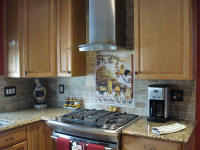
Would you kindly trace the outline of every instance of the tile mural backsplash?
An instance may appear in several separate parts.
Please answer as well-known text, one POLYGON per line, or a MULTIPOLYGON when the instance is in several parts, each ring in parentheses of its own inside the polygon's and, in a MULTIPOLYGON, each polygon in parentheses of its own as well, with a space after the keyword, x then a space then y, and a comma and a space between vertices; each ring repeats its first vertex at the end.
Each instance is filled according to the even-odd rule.
POLYGON ((34 102, 33 97, 33 95, 34 79, 22 79, 12 78, 0 77, 0 112, 11 111, 28 108, 33 107, 34 102), (16 86, 16 96, 6 97, 4 97, 4 87, 6 86, 16 86))
MULTIPOLYGON (((85 108, 89 108, 104 109, 109 110, 109 108, 112 104, 107 103, 102 103, 96 100, 96 75, 95 71, 96 65, 96 54, 93 52, 87 52, 87 76, 80 77, 66 78, 54 78, 42 79, 42 83, 46 86, 47 90, 47 94, 48 104, 51 106, 63 106, 64 102, 67 97, 77 97, 83 100, 84 106, 85 108), (65 94, 59 94, 58 92, 58 84, 65 84, 65 94)), ((133 92, 134 98, 132 104, 119 105, 117 104, 114 106, 118 106, 122 112, 126 112, 147 116, 147 89, 149 85, 156 84, 166 84, 173 88, 178 89, 184 89, 184 102, 171 102, 171 107, 170 114, 172 118, 180 119, 193 120, 195 119, 196 94, 196 81, 193 80, 189 81, 167 80, 139 80, 133 79, 133 92)))
POLYGON ((119 53, 121 54, 100 54, 96 55, 96 98, 98 102, 105 103, 114 104, 112 105, 118 104, 120 105, 129 103, 129 104, 133 103, 133 81, 132 83, 133 78, 132 73, 133 75, 133 67, 132 63, 133 59, 133 55, 127 54, 123 54, 119 53))

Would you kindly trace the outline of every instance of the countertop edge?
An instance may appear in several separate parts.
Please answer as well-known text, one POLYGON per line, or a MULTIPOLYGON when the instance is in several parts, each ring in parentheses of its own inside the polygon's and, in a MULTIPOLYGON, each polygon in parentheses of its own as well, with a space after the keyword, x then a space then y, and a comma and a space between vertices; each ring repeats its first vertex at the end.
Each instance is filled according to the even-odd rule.
POLYGON ((179 143, 188 143, 186 141, 182 140, 176 140, 168 138, 169 139, 158 136, 157 137, 153 136, 155 137, 151 136, 140 134, 124 133, 122 131, 122 135, 126 135, 130 136, 141 137, 150 139, 154 140, 158 140, 170 142, 179 143))
MULTIPOLYGON (((17 122, 13 122, 15 123, 9 125, 5 127, 1 127, 0 130, 0 134, 4 132, 6 132, 13 129, 20 127, 25 126, 29 124, 41 121, 46 121, 53 117, 56 117, 61 115, 65 113, 61 112, 55 114, 52 112, 52 114, 45 115, 38 117, 33 118, 35 119, 30 119, 24 120, 20 122, 21 121, 17 122)), ((49 108, 47 109, 52 109, 53 112, 54 109, 57 109, 65 111, 71 111, 69 110, 65 110, 67 109, 56 107, 51 107, 53 108, 49 108)), ((35 111, 32 109, 30 109, 30 111, 35 111)), ((26 111, 28 110, 29 112, 29 109, 24 110, 26 111)), ((7 113, 11 113, 9 112, 4 112, 7 113)), ((21 111, 23 111, 22 109, 21 111)))
POLYGON ((22 122, 24 123, 15 123, 11 125, 9 125, 5 127, 0 128, 0 134, 9 130, 10 130, 20 127, 33 123, 41 121, 46 121, 41 118, 39 119, 38 119, 22 122))
POLYGON ((130 131, 123 131, 127 129, 122 130, 122 135, 126 135, 138 137, 140 137, 156 140, 160 140, 169 142, 180 143, 186 144, 188 142, 192 135, 195 130, 197 123, 195 120, 193 124, 193 129, 191 129, 191 130, 187 139, 180 140, 172 138, 163 137, 158 135, 154 135, 154 136, 146 134, 138 133, 134 133, 130 131))

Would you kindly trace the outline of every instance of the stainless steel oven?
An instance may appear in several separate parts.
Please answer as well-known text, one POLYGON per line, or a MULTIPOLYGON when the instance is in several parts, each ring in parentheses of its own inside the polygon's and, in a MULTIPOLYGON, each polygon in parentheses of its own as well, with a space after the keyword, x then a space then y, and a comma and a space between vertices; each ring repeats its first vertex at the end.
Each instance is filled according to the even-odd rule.
POLYGON ((105 150, 120 150, 121 145, 121 135, 122 129, 123 129, 132 124, 141 118, 137 115, 115 112, 111 112, 103 110, 98 110, 80 109, 75 111, 53 119, 47 121, 47 124, 52 128, 54 132, 52 136, 55 140, 59 137, 62 137, 70 140, 73 144, 74 142, 79 143, 79 142, 88 144, 89 143, 105 146, 105 150))
POLYGON ((118 150, 117 143, 113 143, 102 141, 91 140, 86 138, 82 138, 69 135, 57 133, 55 131, 51 137, 55 140, 56 143, 57 138, 60 137, 65 138, 71 141, 71 145, 74 143, 78 144, 81 143, 85 143, 87 147, 87 144, 91 143, 94 144, 101 145, 105 147, 105 150, 118 150))

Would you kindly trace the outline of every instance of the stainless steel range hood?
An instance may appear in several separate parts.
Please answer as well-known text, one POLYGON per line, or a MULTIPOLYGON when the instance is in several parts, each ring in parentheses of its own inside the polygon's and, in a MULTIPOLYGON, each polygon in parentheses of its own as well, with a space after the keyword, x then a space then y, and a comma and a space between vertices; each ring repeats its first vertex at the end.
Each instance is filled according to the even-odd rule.
POLYGON ((127 50, 126 45, 126 20, 122 18, 126 18, 126 3, 123 3, 127 0, 89 0, 89 44, 79 45, 79 51, 96 51, 123 50, 127 50), (119 19, 119 24, 118 22, 119 19))

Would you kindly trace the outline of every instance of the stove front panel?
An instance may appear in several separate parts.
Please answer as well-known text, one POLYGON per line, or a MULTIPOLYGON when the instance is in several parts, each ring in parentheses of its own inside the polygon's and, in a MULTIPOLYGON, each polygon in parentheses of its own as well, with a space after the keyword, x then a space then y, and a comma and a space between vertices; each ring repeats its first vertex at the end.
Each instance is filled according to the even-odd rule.
POLYGON ((115 131, 111 130, 107 130, 103 129, 93 128, 82 126, 71 124, 64 123, 56 121, 52 121, 50 120, 46 123, 52 128, 54 132, 60 133, 68 135, 76 136, 84 138, 92 139, 96 140, 112 142, 117 143, 120 139, 120 134, 116 129, 115 131))
POLYGON ((115 143, 103 141, 98 141, 93 139, 93 140, 85 138, 82 138, 74 136, 63 134, 59 134, 61 133, 54 132, 52 136, 51 137, 56 141, 58 137, 61 137, 67 139, 71 141, 71 145, 73 145, 73 143, 76 143, 77 145, 82 144, 84 143, 86 146, 86 148, 88 144, 94 144, 101 145, 105 147, 105 150, 120 150, 120 146, 119 143, 115 143))

